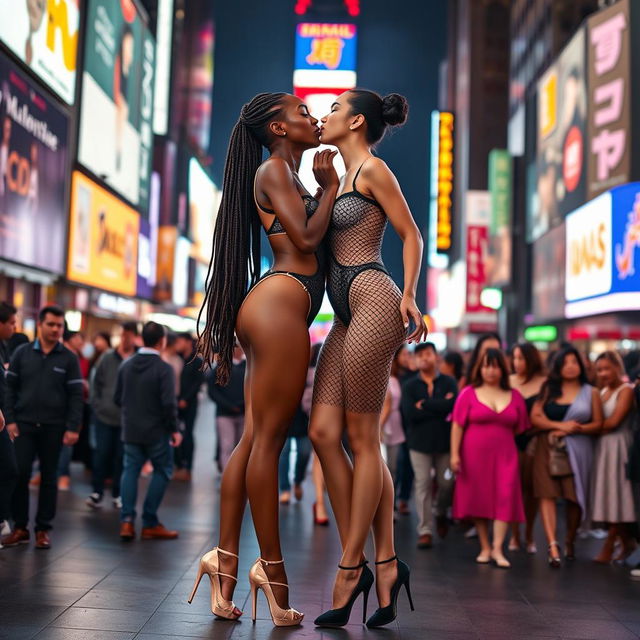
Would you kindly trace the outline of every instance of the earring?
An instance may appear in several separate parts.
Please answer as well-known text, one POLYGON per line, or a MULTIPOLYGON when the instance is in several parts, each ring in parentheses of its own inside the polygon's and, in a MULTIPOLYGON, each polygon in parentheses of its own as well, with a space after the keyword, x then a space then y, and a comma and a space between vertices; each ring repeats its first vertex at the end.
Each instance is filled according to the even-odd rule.
POLYGON ((348 128, 350 128, 350 130, 354 130, 355 126, 356 125, 352 125, 348 128))

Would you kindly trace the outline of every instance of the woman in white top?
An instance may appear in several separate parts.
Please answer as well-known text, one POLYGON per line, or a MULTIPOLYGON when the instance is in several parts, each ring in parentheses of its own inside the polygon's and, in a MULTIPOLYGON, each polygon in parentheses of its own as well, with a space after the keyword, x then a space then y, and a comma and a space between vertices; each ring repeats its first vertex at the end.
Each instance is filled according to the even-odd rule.
POLYGON ((636 519, 632 485, 627 476, 627 467, 630 447, 632 440, 632 424, 634 415, 633 386, 623 381, 624 369, 622 359, 616 351, 605 351, 597 357, 595 364, 604 412, 604 422, 596 446, 592 489, 593 521, 607 523, 609 534, 599 555, 595 558, 596 562, 607 564, 611 562, 617 538, 621 538, 623 546, 620 559, 633 551, 636 545, 631 528, 636 519))

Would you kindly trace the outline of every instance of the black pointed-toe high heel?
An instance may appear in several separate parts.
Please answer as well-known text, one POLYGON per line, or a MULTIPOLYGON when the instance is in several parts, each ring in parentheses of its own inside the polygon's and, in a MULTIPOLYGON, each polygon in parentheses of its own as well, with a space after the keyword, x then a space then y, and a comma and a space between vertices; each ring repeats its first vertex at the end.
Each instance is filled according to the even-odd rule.
POLYGON ((366 566, 369 561, 365 561, 353 567, 349 567, 338 565, 338 569, 353 571, 358 569, 362 569, 362 573, 345 606, 327 611, 316 618, 314 622, 315 626, 330 627, 341 627, 347 624, 349 620, 352 608, 358 596, 363 593, 363 624, 366 619, 366 611, 369 591, 374 582, 374 576, 370 569, 366 566))
POLYGON ((408 565, 396 557, 398 556, 394 556, 387 560, 376 562, 375 565, 384 564, 397 560, 397 577, 391 589, 391 602, 387 607, 378 608, 365 624, 369 628, 375 628, 384 626, 395 620, 397 616, 397 603, 398 595, 402 587, 405 587, 411 610, 415 611, 410 589, 410 569, 408 565))

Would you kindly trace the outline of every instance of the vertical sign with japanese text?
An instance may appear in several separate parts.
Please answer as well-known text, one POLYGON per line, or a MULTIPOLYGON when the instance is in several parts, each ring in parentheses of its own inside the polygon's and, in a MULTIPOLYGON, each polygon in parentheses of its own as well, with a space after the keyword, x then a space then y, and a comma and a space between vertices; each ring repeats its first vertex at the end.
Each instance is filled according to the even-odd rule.
POLYGON ((588 55, 589 113, 588 183, 587 194, 589 199, 617 185, 629 181, 631 165, 631 137, 630 34, 630 0, 621 0, 612 6, 591 16, 588 21, 588 55))
POLYGON ((491 214, 489 234, 489 253, 486 266, 488 284, 495 287, 507 285, 511 279, 512 249, 511 224, 512 164, 509 152, 503 149, 493 149, 489 155, 489 189, 491 201, 491 214))
POLYGON ((489 229, 491 217, 491 199, 488 191, 472 191, 467 191, 466 202, 466 220, 467 224, 466 241, 466 269, 467 273, 466 300, 466 310, 468 314, 493 312, 482 304, 480 299, 482 291, 487 285, 487 267, 489 236, 489 229))

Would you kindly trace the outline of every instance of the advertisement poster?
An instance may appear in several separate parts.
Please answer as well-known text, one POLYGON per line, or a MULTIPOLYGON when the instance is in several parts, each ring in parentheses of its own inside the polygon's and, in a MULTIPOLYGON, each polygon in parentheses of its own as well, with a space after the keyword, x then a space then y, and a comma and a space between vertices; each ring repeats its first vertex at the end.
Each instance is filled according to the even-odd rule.
POLYGON ((76 170, 73 174, 70 216, 70 230, 69 251, 67 275, 70 280, 116 293, 131 296, 136 296, 138 269, 138 254, 139 214, 131 208, 76 170))
POLYGON ((68 166, 68 119, 53 102, 40 93, 32 82, 4 57, 0 57, 0 256, 59 274, 64 272, 66 221, 65 190, 68 166))
POLYGON ((640 305, 640 183, 636 182, 617 187, 602 194, 567 217, 566 296, 566 316, 570 317, 627 310, 637 311, 640 305))
POLYGON ((149 196, 149 178, 152 164, 154 63, 155 42, 139 17, 133 0, 87 0, 87 27, 82 92, 78 158, 81 163, 142 211, 146 215, 149 196))
POLYGON ((480 300, 482 291, 487 285, 487 271, 489 236, 489 228, 491 217, 491 199, 488 191, 472 191, 467 192, 466 204, 467 231, 466 242, 466 273, 467 277, 466 296, 466 312, 472 314, 477 313, 492 312, 492 310, 485 307, 480 300))
POLYGON ((587 120, 587 93, 585 71, 586 32, 582 27, 561 53, 556 63, 551 66, 538 83, 538 146, 537 169, 537 199, 532 218, 529 222, 529 236, 533 240, 562 222, 566 214, 583 204, 586 198, 586 146, 585 135, 587 120))
POLYGON ((489 155, 489 189, 491 200, 491 217, 489 233, 489 253, 486 266, 488 286, 499 287, 507 285, 511 279, 512 255, 512 228, 511 224, 512 188, 512 160, 508 151, 503 149, 493 149, 489 155))
POLYGON ((602 192, 630 180, 632 135, 631 130, 631 101, 630 54, 631 39, 630 28, 630 0, 622 0, 612 6, 593 15, 588 21, 589 34, 588 51, 589 111, 588 196, 592 198, 602 192))
POLYGON ((69 104, 73 104, 75 93, 80 0, 0 0, 0 38, 17 57, 28 66, 56 93, 69 104))
POLYGON ((211 257, 213 242, 213 235, 221 194, 213 182, 195 158, 191 158, 189 162, 189 223, 190 235, 193 241, 191 252, 192 257, 201 262, 208 265, 211 257))
POLYGON ((565 293, 565 224, 563 223, 548 232, 537 240, 533 247, 533 256, 532 309, 536 322, 553 321, 564 317, 565 293))

